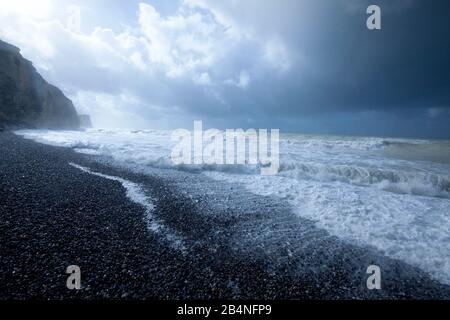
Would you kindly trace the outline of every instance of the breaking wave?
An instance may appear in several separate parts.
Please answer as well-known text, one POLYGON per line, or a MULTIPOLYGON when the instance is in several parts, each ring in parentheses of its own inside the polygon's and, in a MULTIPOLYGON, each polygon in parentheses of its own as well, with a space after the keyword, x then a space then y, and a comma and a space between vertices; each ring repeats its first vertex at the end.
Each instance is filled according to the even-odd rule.
POLYGON ((450 176, 432 173, 416 171, 397 170, 346 165, 316 164, 291 162, 289 163, 282 163, 280 169, 280 175, 301 180, 302 179, 311 179, 321 181, 336 181, 349 183, 358 185, 375 186, 382 190, 399 193, 427 196, 450 198, 450 176))
MULTIPOLYGON (((170 132, 154 130, 135 131, 95 130, 83 132, 26 130, 16 133, 25 137, 46 144, 72 148, 78 152, 109 159, 121 165, 135 167, 141 172, 154 172, 152 167, 193 171, 221 181, 242 185, 254 194, 278 198, 289 203, 296 214, 313 222, 320 228, 341 239, 364 246, 372 246, 382 251, 385 255, 419 267, 443 283, 450 284, 450 240, 448 232, 450 225, 450 141, 434 141, 378 138, 308 136, 292 134, 282 136, 280 142, 280 166, 278 176, 261 176, 258 166, 199 165, 174 167, 170 159, 171 147, 170 132)), ((125 180, 90 172, 125 184, 129 191, 143 191, 125 180)), ((129 194, 138 204, 149 205, 145 197, 136 198, 135 192, 129 194)), ((153 220, 161 225, 161 221, 153 220)))
MULTIPOLYGON (((431 162, 389 159, 382 153, 386 150, 396 150, 395 156, 412 154, 416 156, 422 154, 428 157, 434 153, 441 157, 448 158, 444 150, 450 146, 448 142, 440 143, 424 140, 392 139, 362 137, 358 138, 309 136, 288 134, 281 138, 280 145, 280 162, 279 175, 298 180, 307 179, 325 182, 340 182, 371 187, 390 192, 423 196, 450 198, 450 170, 448 165, 432 170, 435 165, 431 162)), ((210 164, 173 166, 170 155, 173 144, 170 140, 170 131, 154 130, 121 131, 115 130, 93 130, 83 132, 22 130, 16 133, 27 138, 51 145, 69 147, 80 153, 109 157, 116 161, 130 165, 154 167, 165 169, 174 169, 194 172, 215 171, 236 174, 260 174, 260 167, 256 165, 224 165, 210 164)))

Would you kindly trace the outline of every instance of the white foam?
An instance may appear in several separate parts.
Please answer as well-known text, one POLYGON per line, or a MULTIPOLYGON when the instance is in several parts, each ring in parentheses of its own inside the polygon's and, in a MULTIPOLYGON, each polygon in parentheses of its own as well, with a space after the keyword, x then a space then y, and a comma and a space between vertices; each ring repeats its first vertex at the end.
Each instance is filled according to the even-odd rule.
POLYGON ((176 235, 160 222, 154 215, 154 208, 153 200, 145 194, 141 185, 119 177, 107 175, 93 171, 86 167, 81 166, 74 163, 68 163, 72 166, 84 172, 110 180, 120 182, 126 190, 127 197, 132 201, 140 205, 145 209, 147 226, 153 232, 158 234, 163 233, 168 240, 178 249, 185 250, 181 237, 176 235))
POLYGON ((431 171, 420 171, 405 164, 402 168, 396 168, 379 160, 377 166, 373 166, 367 163, 363 164, 344 164, 301 162, 293 162, 283 163, 280 169, 280 175, 291 178, 300 180, 309 179, 319 181, 337 181, 351 184, 375 187, 379 189, 396 193, 400 193, 436 197, 450 198, 450 176, 445 174, 441 174, 431 171))
POLYGON ((387 256, 401 260, 416 266, 429 273, 436 279, 450 285, 450 209, 450 201, 446 199, 427 197, 419 197, 408 194, 395 194, 361 186, 351 185, 341 182, 323 182, 311 180, 300 180, 283 177, 249 176, 225 174, 218 172, 208 172, 204 174, 214 179, 244 186, 252 193, 265 196, 274 196, 289 202, 299 216, 314 221, 318 227, 327 230, 331 234, 343 240, 365 246, 372 246, 382 251, 387 256))
MULTIPOLYGON (((434 145, 431 141, 421 140, 371 138, 328 137, 296 135, 290 134, 281 137, 280 175, 299 180, 309 179, 321 181, 336 181, 367 186, 390 192, 450 198, 450 165, 426 161, 414 161, 388 157, 382 151, 386 148, 390 149, 400 146, 418 146, 419 150, 424 146, 434 145)), ((72 131, 23 130, 17 134, 42 143, 73 148, 78 152, 90 155, 104 155, 122 163, 150 166, 160 168, 174 168, 191 171, 218 171, 230 173, 256 174, 260 172, 258 166, 246 165, 189 165, 173 166, 170 156, 174 144, 170 139, 171 131, 151 130, 132 131, 122 130, 91 130, 84 132, 72 131)), ((450 144, 443 143, 437 150, 450 148, 450 144)))
MULTIPOLYGON (((212 178, 233 183, 240 183, 255 194, 273 196, 290 202, 299 216, 315 221, 317 226, 344 240, 364 246, 374 246, 390 257, 399 259, 421 268, 443 283, 450 284, 450 141, 435 141, 400 139, 305 136, 294 134, 282 135, 280 142, 281 164, 278 176, 265 177, 259 176, 257 168, 250 166, 229 166, 207 165, 175 167, 184 170, 199 170, 212 178)), ((153 130, 139 131, 115 131, 91 130, 87 132, 26 130, 17 132, 22 136, 48 144, 70 147, 84 153, 107 156, 124 165, 144 167, 174 168, 170 160, 170 155, 173 144, 170 140, 170 132, 153 130)))

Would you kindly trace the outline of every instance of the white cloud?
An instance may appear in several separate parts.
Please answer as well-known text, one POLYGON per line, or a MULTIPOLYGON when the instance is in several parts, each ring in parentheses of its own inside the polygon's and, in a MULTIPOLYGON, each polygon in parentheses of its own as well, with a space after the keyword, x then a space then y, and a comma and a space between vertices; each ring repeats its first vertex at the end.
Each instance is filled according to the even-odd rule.
POLYGON ((146 104, 137 97, 127 91, 116 95, 110 94, 87 91, 78 91, 75 95, 70 97, 77 106, 78 104, 80 113, 90 115, 94 126, 104 128, 112 128, 125 129, 133 127, 142 129, 155 126, 154 120, 158 120, 160 108, 156 106, 146 104), (141 108, 150 109, 153 113, 153 117, 150 119, 139 115, 141 108), (90 107, 95 104, 95 108, 90 107))
POLYGON ((145 71, 147 67, 147 66, 142 57, 142 55, 140 52, 136 51, 137 52, 132 53, 130 57, 130 59, 134 64, 136 67, 142 71, 145 71))
POLYGON ((245 90, 249 87, 251 80, 250 76, 248 72, 244 70, 242 70, 236 80, 232 79, 227 79, 224 83, 228 85, 232 85, 244 90, 245 90))
POLYGON ((140 30, 146 40, 147 50, 151 63, 160 65, 164 68, 167 76, 173 78, 189 76, 196 80, 206 71, 226 57, 227 52, 227 48, 232 49, 234 46, 235 40, 227 34, 225 28, 205 13, 199 13, 198 11, 183 7, 176 12, 173 16, 163 17, 151 5, 145 4, 140 4, 139 20, 140 30))
POLYGON ((284 44, 280 39, 274 38, 265 43, 263 54, 264 59, 271 67, 277 71, 281 72, 285 72, 289 70, 291 66, 291 60, 290 55, 288 50, 284 44))
POLYGON ((243 89, 247 89, 250 83, 250 77, 247 71, 242 71, 240 74, 238 84, 237 82, 237 86, 243 89))
POLYGON ((48 0, 41 0, 37 1, 31 0, 0 0, 0 17, 9 16, 16 16, 25 17, 39 19, 43 19, 48 18, 51 13, 53 9, 52 1, 48 0))
POLYGON ((212 85, 212 81, 208 73, 205 72, 197 76, 193 79, 194 83, 205 86, 212 85))
MULTIPOLYGON (((62 88, 73 98, 76 105, 82 112, 97 115, 101 113, 115 119, 125 118, 130 119, 130 113, 142 112, 145 104, 154 105, 152 98, 157 99, 161 108, 172 108, 175 102, 183 109, 184 100, 174 101, 173 96, 195 97, 200 102, 204 93, 206 102, 210 98, 224 106, 228 103, 221 87, 232 85, 246 91, 252 83, 265 76, 261 70, 286 72, 291 66, 289 50, 281 38, 262 36, 229 17, 226 11, 201 1, 185 1, 173 14, 164 16, 151 5, 143 3, 139 4, 137 15, 132 18, 133 23, 114 30, 99 25, 90 32, 83 32, 81 26, 85 12, 96 12, 90 8, 70 4, 65 7, 61 16, 55 14, 54 3, 48 0, 38 1, 15 0, 11 1, 0 0, 0 38, 20 47, 24 56, 32 61, 45 78, 62 88), (127 97, 133 96, 139 100, 139 109, 133 109, 131 100, 122 98, 125 91, 127 97), (205 90, 197 92, 195 87, 205 87, 205 90), (163 101, 168 96, 170 101, 163 101)), ((96 123, 108 123, 106 119, 96 123)))

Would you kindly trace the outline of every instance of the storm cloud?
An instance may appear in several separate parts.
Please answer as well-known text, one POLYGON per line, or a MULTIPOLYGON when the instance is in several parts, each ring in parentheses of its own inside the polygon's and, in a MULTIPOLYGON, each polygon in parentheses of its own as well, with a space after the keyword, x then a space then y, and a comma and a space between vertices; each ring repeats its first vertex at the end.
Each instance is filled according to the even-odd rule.
POLYGON ((205 125, 225 128, 246 127, 261 127, 310 133, 378 135, 450 138, 450 5, 448 1, 402 0, 390 1, 343 0, 225 1, 188 0, 180 1, 43 1, 38 2, 22 0, 13 2, 0 0, 0 38, 19 46, 24 56, 33 61, 40 72, 53 83, 61 87, 74 101, 79 111, 89 113, 98 126, 131 127, 139 128, 152 127, 165 128, 190 127, 195 119, 203 120, 205 125), (366 28, 367 6, 378 4, 382 10, 382 30, 371 30, 366 28))

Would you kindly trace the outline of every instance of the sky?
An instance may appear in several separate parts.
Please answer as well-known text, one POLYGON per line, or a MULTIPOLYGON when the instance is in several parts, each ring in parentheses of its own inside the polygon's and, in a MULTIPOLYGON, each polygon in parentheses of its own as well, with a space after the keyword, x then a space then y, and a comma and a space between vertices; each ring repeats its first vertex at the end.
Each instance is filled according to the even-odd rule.
POLYGON ((284 132, 319 134, 392 136, 427 138, 450 138, 450 2, 446 0, 240 0, 156 0, 152 1, 120 0, 0 0, 0 38, 21 48, 22 55, 33 62, 38 71, 51 83, 61 88, 74 103, 78 111, 90 115, 95 126, 106 128, 162 129, 191 128, 194 120, 202 120, 205 127, 230 128, 276 128, 284 132), (366 9, 371 3, 381 7, 381 30, 368 30, 366 9))

